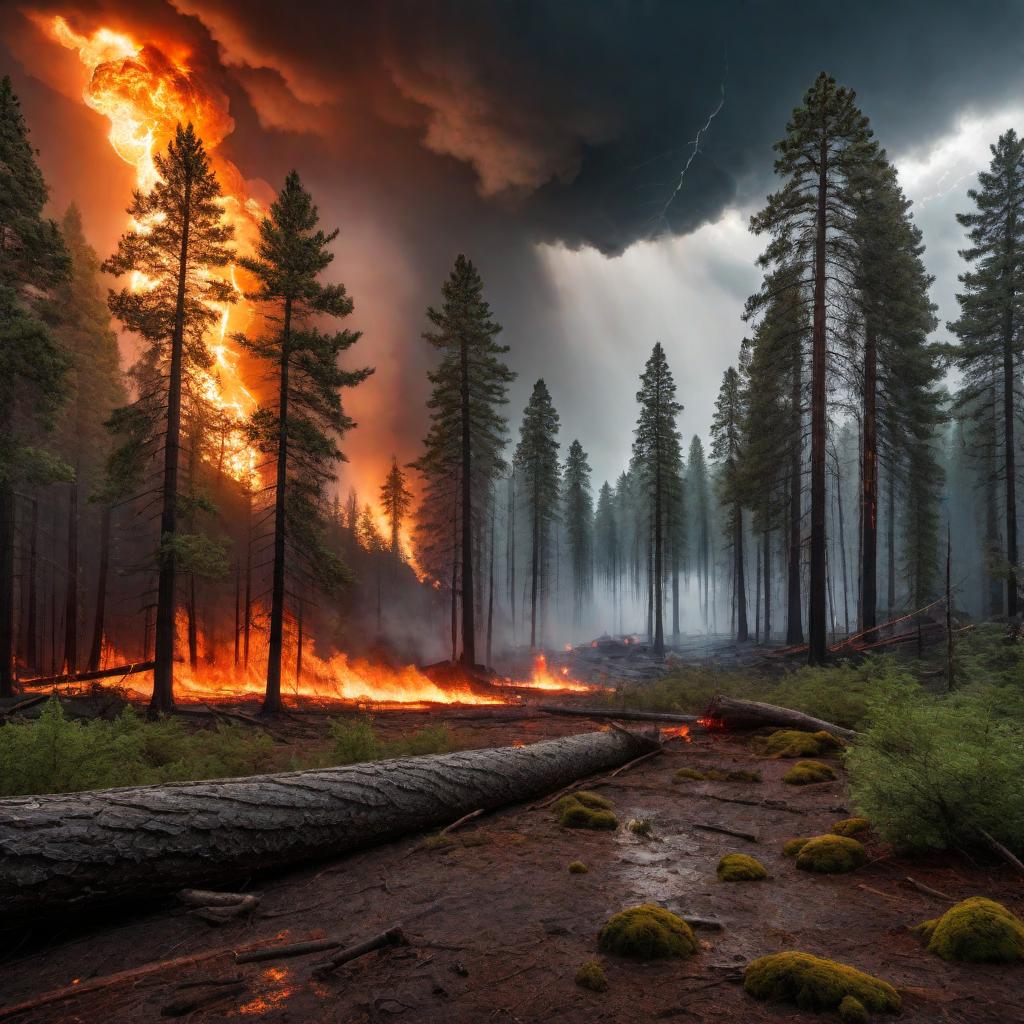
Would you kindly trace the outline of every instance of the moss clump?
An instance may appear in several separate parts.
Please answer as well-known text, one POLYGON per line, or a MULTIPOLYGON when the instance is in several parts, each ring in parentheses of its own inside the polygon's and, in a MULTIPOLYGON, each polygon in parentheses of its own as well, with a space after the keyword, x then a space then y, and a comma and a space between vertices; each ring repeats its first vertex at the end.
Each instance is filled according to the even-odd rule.
POLYGON ((745 968, 744 989, 756 999, 791 1002, 803 1010, 837 1010, 849 996, 868 1010, 897 1012, 901 1005, 900 996, 890 984, 849 966, 801 952, 792 951, 768 955, 754 960, 745 968))
POLYGON ((612 804, 607 799, 588 791, 580 791, 561 798, 555 805, 555 810, 559 817, 560 823, 566 827, 596 830, 614 830, 618 825, 618 820, 611 808, 612 804))
POLYGON ((645 960, 673 957, 686 958, 697 951, 698 943, 691 929, 682 918, 652 903, 648 903, 624 910, 612 916, 599 932, 599 948, 608 953, 645 960))
POLYGON ((869 1018, 867 1010, 861 1001, 853 996, 845 996, 839 1005, 839 1015, 842 1021, 846 1024, 868 1024, 869 1018))
POLYGON ((784 856, 791 857, 796 857, 803 848, 813 837, 796 837, 785 842, 782 851, 784 856))
POLYGON ((759 783, 763 780, 760 771, 752 770, 744 770, 738 769, 727 772, 727 781, 742 782, 759 783))
POLYGON ((830 829, 830 833, 842 836, 854 836, 867 831, 870 827, 870 823, 866 818, 858 817, 854 817, 837 821, 830 829))
POLYGON ((732 770, 726 771, 715 768, 702 769, 687 767, 677 771, 673 779, 675 783, 695 781, 762 782, 760 772, 748 770, 732 770))
POLYGON ((599 961, 591 960, 582 964, 578 969, 575 976, 576 984, 593 992, 606 992, 609 986, 603 967, 599 961))
POLYGON ((698 769, 690 767, 679 769, 674 775, 673 782, 677 783, 693 781, 703 781, 705 777, 704 772, 698 769))
POLYGON ((766 869, 756 858, 742 854, 728 854, 721 859, 717 867, 716 873, 719 881, 752 881, 764 879, 768 877, 766 869))
POLYGON ((825 763, 813 760, 801 760, 783 776, 782 782, 792 785, 806 785, 830 781, 836 779, 836 774, 833 768, 825 763))
POLYGON ((759 738, 754 741, 755 750, 775 758, 793 758, 817 756, 843 749, 844 745, 842 741, 826 731, 812 733, 796 730, 778 730, 766 738, 759 738))
POLYGON ((575 860, 569 863, 568 868, 569 873, 576 874, 587 874, 589 869, 586 864, 579 860, 575 860))
POLYGON ((648 838, 653 835, 653 826, 650 820, 645 818, 631 819, 627 825, 628 830, 639 837, 648 838))
POLYGON ((805 843, 796 855, 796 865, 799 869, 822 874, 834 874, 850 872, 864 864, 868 858, 863 844, 849 837, 827 834, 810 839, 805 843))
POLYGON ((972 897, 955 905, 938 918, 923 922, 912 930, 927 942, 928 950, 947 960, 980 963, 1007 963, 1024 960, 1024 923, 1000 903, 981 897, 972 897))

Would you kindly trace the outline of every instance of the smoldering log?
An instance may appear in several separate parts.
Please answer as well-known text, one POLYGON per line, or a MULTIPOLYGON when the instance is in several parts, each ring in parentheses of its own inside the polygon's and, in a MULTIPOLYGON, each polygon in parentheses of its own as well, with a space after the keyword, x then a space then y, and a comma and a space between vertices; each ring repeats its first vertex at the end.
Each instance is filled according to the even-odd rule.
POLYGON ((571 736, 529 745, 410 757, 344 767, 220 780, 0 800, 0 916, 6 927, 48 915, 79 913, 100 906, 128 907, 189 887, 208 888, 263 871, 334 856, 450 822, 477 809, 488 810, 539 796, 578 779, 627 762, 659 745, 651 737, 616 730, 571 736))
POLYGON ((856 737, 856 732, 798 711, 770 704, 715 695, 711 701, 703 718, 720 724, 724 728, 737 730, 758 728, 768 726, 809 731, 827 731, 838 737, 849 740, 856 737))
POLYGON ((73 674, 67 674, 45 677, 39 677, 20 680, 19 685, 23 687, 40 687, 58 685, 96 680, 115 677, 126 677, 133 674, 150 671, 156 666, 154 661, 144 661, 131 664, 73 674))

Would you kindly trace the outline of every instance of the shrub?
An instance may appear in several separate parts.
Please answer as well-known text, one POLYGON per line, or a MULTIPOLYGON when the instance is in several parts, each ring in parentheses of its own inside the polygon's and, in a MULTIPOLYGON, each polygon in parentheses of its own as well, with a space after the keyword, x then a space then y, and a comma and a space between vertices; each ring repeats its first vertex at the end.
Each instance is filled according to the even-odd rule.
POLYGON ((566 827, 596 830, 614 830, 618 825, 618 820, 613 811, 611 802, 596 794, 586 791, 579 791, 561 798, 556 804, 554 808, 561 824, 566 827))
POLYGON ((675 914, 654 904, 647 903, 621 911, 610 918, 599 933, 599 946, 603 951, 622 956, 645 960, 673 957, 686 958, 697 951, 698 943, 689 925, 675 914))
POLYGON ((860 817, 854 817, 846 819, 840 820, 833 825, 830 830, 832 834, 851 837, 862 833, 866 831, 870 828, 870 823, 866 818, 860 817))
POLYGON ((450 752, 459 748, 456 736, 446 724, 423 727, 393 741, 382 740, 378 735, 370 715, 355 720, 331 722, 329 729, 332 742, 329 764, 340 765, 369 762, 388 758, 450 752))
POLYGON ((849 837, 828 834, 813 838, 804 843, 796 855, 796 865, 799 869, 816 873, 833 874, 850 872, 864 864, 867 859, 866 851, 861 843, 849 837))
POLYGON ((932 850, 973 845, 983 829, 1012 850, 1024 849, 1024 789, 1018 782, 1024 774, 1024 725, 1002 715, 1001 690, 986 689, 942 698, 929 697, 918 690, 891 695, 873 704, 869 724, 847 756, 853 800, 881 837, 902 851, 932 850))
POLYGON ((796 857, 802 848, 809 842, 812 837, 797 837, 786 841, 783 846, 783 855, 789 857, 796 857))
POLYGON ((1024 960, 1024 923, 1001 904, 982 897, 973 897, 958 903, 938 918, 923 922, 912 930, 926 942, 928 950, 947 960, 980 963, 1007 963, 1024 960))
POLYGON ((582 964, 578 969, 575 976, 576 984, 591 991, 598 992, 606 992, 609 986, 603 967, 599 961, 591 960, 582 964))
POLYGON ((782 952, 761 957, 751 962, 745 970, 744 989, 756 999, 789 1002, 804 1010, 837 1010, 846 998, 851 997, 869 1010, 897 1012, 901 1006, 900 997, 892 985, 849 966, 801 952, 782 952))
POLYGON ((734 853, 723 856, 718 864, 716 872, 719 881, 750 881, 767 879, 768 875, 763 865, 755 858, 748 855, 734 853))
POLYGON ((573 874, 587 874, 589 869, 586 864, 579 860, 574 860, 568 864, 568 871, 573 874))
POLYGON ((782 781, 787 784, 794 785, 807 785, 830 781, 836 779, 836 773, 831 766, 822 762, 811 760, 803 760, 796 763, 783 777, 782 781))
POLYGON ((762 777, 760 771, 754 770, 744 770, 739 769, 735 770, 730 770, 727 774, 727 781, 758 783, 762 782, 762 777))
POLYGON ((839 1015, 844 1024, 868 1024, 869 1020, 869 1016, 866 1008, 859 1000, 852 996, 845 996, 839 1005, 839 1015))
POLYGON ((642 838, 648 838, 652 836, 653 832, 653 826, 650 820, 645 818, 632 819, 628 822, 627 827, 630 832, 642 838))
POLYGON ((779 730, 766 737, 758 737, 752 742, 756 749, 763 753, 775 758, 792 758, 816 756, 843 749, 844 743, 826 731, 820 731, 813 733, 797 730, 779 730))

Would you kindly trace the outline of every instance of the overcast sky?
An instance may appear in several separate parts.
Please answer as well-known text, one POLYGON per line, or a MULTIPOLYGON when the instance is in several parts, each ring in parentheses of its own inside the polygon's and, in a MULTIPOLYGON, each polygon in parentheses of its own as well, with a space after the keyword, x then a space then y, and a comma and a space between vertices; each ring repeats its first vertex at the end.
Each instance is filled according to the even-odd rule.
POLYGON ((299 168, 328 225, 341 227, 332 274, 346 283, 356 302, 355 324, 366 332, 353 357, 378 371, 348 402, 360 426, 346 440, 354 477, 364 490, 379 481, 393 452, 403 461, 415 458, 425 429, 426 370, 432 355, 421 338, 426 304, 435 300, 456 253, 464 251, 479 264, 518 374, 509 409, 513 429, 535 378, 545 376, 562 417, 564 443, 577 436, 590 453, 596 481, 615 477, 628 461, 638 376, 655 340, 666 345, 684 406, 682 430, 705 436, 722 371, 736 358, 744 299, 757 287, 758 242, 745 228, 750 214, 773 186, 771 145, 783 134, 788 113, 823 67, 852 88, 899 171, 924 236, 941 322, 953 316, 961 230, 953 217, 1000 131, 1024 127, 1024 5, 1011 0, 824 3, 747 0, 707 3, 600 0, 301 3, 242 0, 30 0, 0 6, 0 70, 11 71, 58 208, 78 200, 88 233, 101 254, 109 252, 122 227, 133 174, 109 149, 104 118, 82 104, 82 66, 45 31, 56 13, 85 35, 104 25, 183 58, 197 87, 210 91, 228 118, 220 152, 236 164, 252 196, 269 197, 291 167, 299 168), (707 125, 697 154, 692 140, 707 125))

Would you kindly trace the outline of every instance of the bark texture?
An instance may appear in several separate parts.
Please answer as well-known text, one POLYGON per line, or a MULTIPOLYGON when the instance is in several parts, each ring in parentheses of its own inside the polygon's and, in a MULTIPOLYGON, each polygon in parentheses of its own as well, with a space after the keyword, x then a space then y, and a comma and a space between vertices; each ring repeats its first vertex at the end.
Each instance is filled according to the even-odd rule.
POLYGON ((489 809, 527 799, 629 761, 658 746, 653 739, 617 731, 572 736, 530 745, 412 757, 336 768, 232 779, 0 800, 0 914, 8 927, 29 918, 83 911, 110 904, 128 906, 188 887, 212 886, 258 872, 343 853, 450 822, 478 808, 489 809))
POLYGON ((852 739, 857 735, 854 731, 794 710, 766 703, 738 699, 717 695, 712 700, 702 720, 716 720, 728 729, 750 729, 768 726, 814 731, 824 730, 844 739, 852 739))

